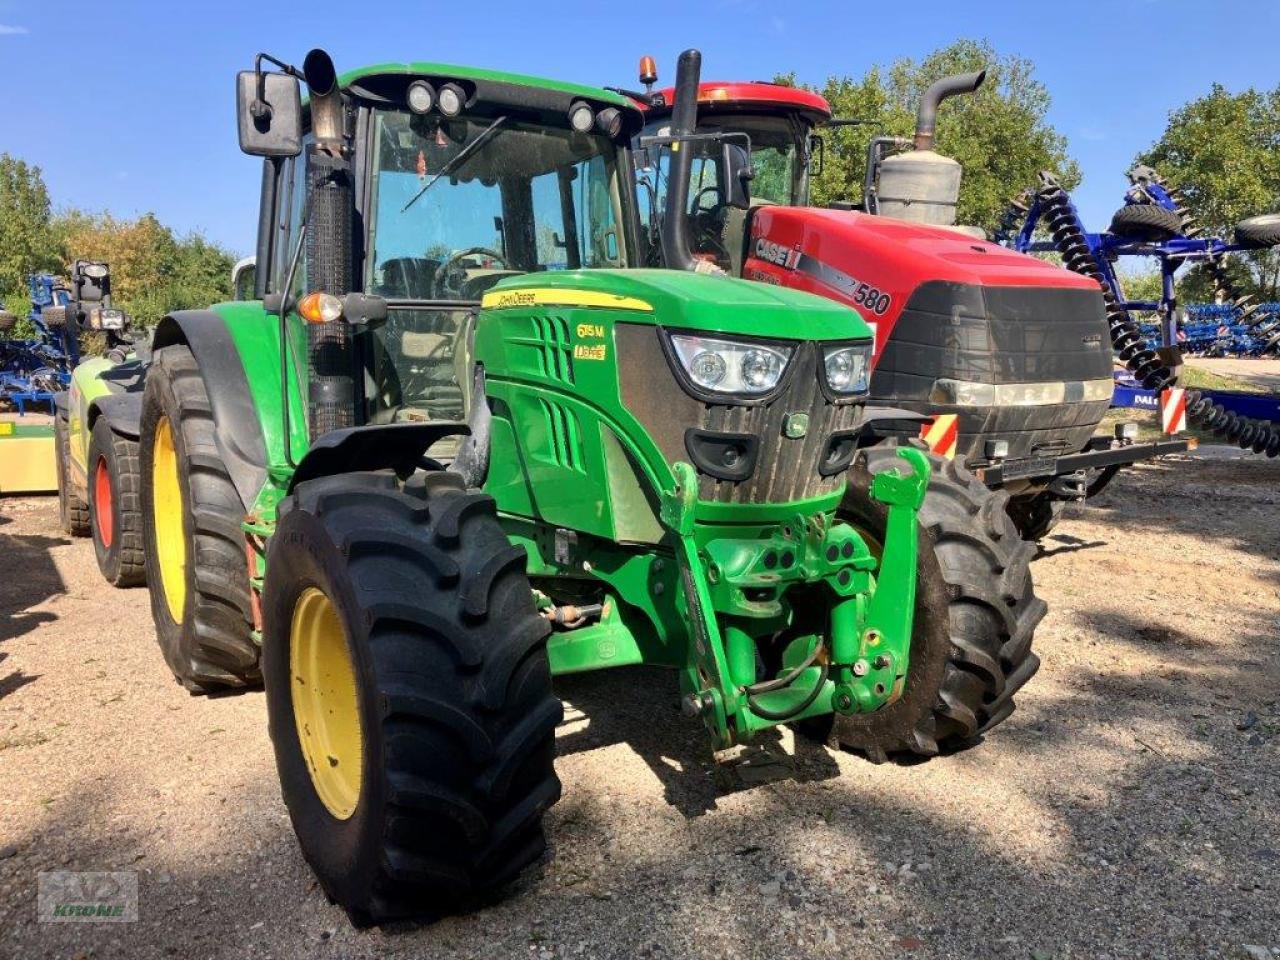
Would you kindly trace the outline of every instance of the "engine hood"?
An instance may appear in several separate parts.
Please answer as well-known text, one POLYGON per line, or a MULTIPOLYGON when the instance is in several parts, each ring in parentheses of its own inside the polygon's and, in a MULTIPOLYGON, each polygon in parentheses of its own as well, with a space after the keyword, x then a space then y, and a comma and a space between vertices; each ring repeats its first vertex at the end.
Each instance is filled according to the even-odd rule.
POLYGON ((482 309, 487 311, 538 305, 608 309, 628 312, 628 321, 712 332, 794 340, 828 340, 870 338, 873 332, 854 310, 836 301, 800 291, 724 277, 658 269, 594 269, 527 274, 502 280, 483 296, 482 309))
POLYGON ((941 280, 977 285, 1022 286, 1047 286, 1086 289, 1097 287, 1092 281, 1036 258, 1011 251, 999 245, 965 236, 958 231, 856 212, 810 208, 761 207, 753 217, 749 258, 771 259, 761 252, 777 254, 768 247, 758 250, 761 239, 804 254, 882 288, 892 280, 895 287, 914 281, 941 280))

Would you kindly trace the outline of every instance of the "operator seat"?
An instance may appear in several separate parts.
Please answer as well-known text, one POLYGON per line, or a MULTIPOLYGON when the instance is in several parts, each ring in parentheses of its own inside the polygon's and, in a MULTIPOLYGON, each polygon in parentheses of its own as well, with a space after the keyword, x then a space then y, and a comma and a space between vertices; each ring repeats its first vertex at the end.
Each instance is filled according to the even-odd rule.
POLYGON ((380 279, 373 292, 388 299, 431 299, 432 283, 436 269, 440 265, 435 261, 419 257, 396 257, 383 262, 379 269, 380 279))

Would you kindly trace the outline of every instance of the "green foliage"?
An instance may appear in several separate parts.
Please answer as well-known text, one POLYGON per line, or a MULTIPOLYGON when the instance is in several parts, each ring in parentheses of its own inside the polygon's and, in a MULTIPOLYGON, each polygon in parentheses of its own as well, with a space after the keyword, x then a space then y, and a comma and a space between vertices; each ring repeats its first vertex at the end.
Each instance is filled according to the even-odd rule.
MULTIPOLYGON (((816 90, 830 102, 836 117, 871 120, 869 125, 825 130, 825 166, 812 186, 812 202, 820 206, 837 199, 861 200, 867 145, 876 134, 911 135, 920 96, 930 84, 945 75, 986 68, 986 83, 973 95, 947 100, 939 111, 936 150, 961 162, 964 171, 957 221, 993 228, 1011 197, 1034 183, 1040 170, 1054 171, 1069 190, 1080 180, 1079 168, 1067 153, 1067 140, 1046 121, 1050 99, 1044 86, 1034 78, 1033 62, 1015 55, 999 55, 988 41, 960 40, 918 61, 904 58, 887 67, 875 65, 862 78, 831 76, 816 90)), ((795 84, 795 74, 776 78, 778 82, 795 84)))
POLYGON ((67 276, 75 259, 103 260, 111 265, 114 303, 129 312, 137 321, 150 326, 169 311, 206 305, 231 298, 231 272, 235 259, 232 254, 195 233, 180 237, 149 213, 132 220, 121 220, 109 214, 69 210, 54 215, 40 169, 6 154, 0 154, 0 296, 8 309, 23 319, 29 311, 28 275, 45 270, 67 276))
POLYGON ((40 169, 6 153, 0 153, 0 291, 17 295, 14 299, 21 299, 22 303, 5 301, 16 314, 20 306, 26 312, 27 275, 35 271, 49 268, 56 264, 50 236, 51 202, 40 169))
MULTIPOLYGON (((1247 90, 1234 94, 1215 83, 1208 93, 1172 112, 1161 138, 1135 160, 1152 166, 1180 190, 1191 210, 1208 232, 1229 238, 1234 224, 1247 216, 1280 210, 1280 86, 1270 91, 1247 90)), ((1265 300, 1275 300, 1280 293, 1280 260, 1274 251, 1262 251, 1232 259, 1245 261, 1251 270, 1240 277, 1245 289, 1265 300)), ((1179 286, 1183 299, 1212 299, 1212 287, 1200 271, 1190 271, 1179 286)))

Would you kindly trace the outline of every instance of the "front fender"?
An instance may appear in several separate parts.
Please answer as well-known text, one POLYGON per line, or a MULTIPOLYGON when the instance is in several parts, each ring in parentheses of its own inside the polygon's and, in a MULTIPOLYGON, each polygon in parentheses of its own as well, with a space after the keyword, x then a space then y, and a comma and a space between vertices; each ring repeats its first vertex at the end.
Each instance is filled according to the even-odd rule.
POLYGON ((289 482, 290 491, 300 483, 321 477, 356 471, 392 469, 403 478, 408 477, 421 463, 428 448, 446 436, 471 434, 470 426, 462 421, 368 425, 330 431, 317 438, 297 466, 289 482))
POLYGON ((243 504, 253 504, 267 480, 268 454, 259 414, 255 407, 244 366, 232 335, 224 318, 212 310, 177 311, 164 318, 156 330, 152 343, 153 352, 178 343, 185 343, 195 356, 209 399, 215 427, 215 444, 243 504))

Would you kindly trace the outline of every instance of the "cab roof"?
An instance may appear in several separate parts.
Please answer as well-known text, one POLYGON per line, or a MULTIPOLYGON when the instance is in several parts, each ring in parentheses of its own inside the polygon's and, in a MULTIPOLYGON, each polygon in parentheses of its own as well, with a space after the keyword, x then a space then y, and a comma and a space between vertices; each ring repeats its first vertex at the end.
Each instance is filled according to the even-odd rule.
POLYGON ((386 63, 357 68, 339 76, 339 85, 345 89, 367 79, 380 76, 418 76, 435 78, 480 81, 555 92, 631 110, 637 109, 635 103, 628 98, 606 89, 514 73, 441 63, 416 61, 407 63, 386 63))
MULTIPOLYGON (((737 82, 714 81, 700 83, 698 102, 714 111, 753 110, 792 111, 801 113, 812 122, 820 123, 831 118, 832 112, 830 105, 822 96, 804 89, 763 81, 737 82)), ((663 114, 670 112, 675 100, 675 87, 667 87, 657 93, 663 103, 652 106, 648 112, 663 114)))

